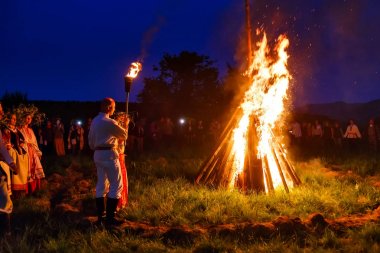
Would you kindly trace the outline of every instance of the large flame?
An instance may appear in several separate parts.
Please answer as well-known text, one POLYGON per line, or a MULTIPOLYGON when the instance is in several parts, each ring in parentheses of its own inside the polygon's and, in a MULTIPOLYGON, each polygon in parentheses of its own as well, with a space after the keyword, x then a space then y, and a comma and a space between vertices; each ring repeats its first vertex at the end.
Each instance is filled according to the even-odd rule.
MULTIPOLYGON (((234 186, 238 176, 244 170, 245 155, 247 148, 248 129, 251 123, 252 118, 256 118, 255 126, 259 137, 257 158, 266 158, 266 163, 262 165, 269 168, 273 183, 275 188, 281 184, 281 177, 278 166, 275 160, 274 153, 279 147, 273 145, 274 138, 273 131, 275 124, 280 118, 284 110, 284 101, 287 97, 287 91, 291 77, 287 69, 287 63, 288 55, 286 51, 290 41, 283 35, 279 36, 275 49, 277 54, 276 59, 272 59, 269 55, 270 51, 268 47, 266 34, 264 33, 262 40, 258 44, 258 48, 246 73, 252 80, 250 87, 246 92, 241 107, 243 114, 233 132, 233 144, 230 159, 232 159, 234 172, 229 185, 231 188, 234 186)), ((265 182, 267 192, 268 187, 265 182)))
POLYGON ((126 77, 133 79, 137 77, 138 73, 140 72, 142 68, 142 64, 139 62, 132 62, 129 68, 129 70, 127 74, 126 73, 126 77))

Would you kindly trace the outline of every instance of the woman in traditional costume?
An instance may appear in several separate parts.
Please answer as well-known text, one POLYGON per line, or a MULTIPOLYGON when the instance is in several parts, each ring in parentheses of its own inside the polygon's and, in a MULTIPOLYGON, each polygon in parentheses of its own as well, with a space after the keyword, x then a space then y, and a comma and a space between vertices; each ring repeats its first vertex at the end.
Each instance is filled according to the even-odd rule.
POLYGON ((56 123, 53 129, 54 137, 54 143, 56 152, 58 156, 65 156, 64 136, 65 130, 64 131, 64 126, 60 119, 57 119, 56 123))
POLYGON ((4 131, 3 138, 9 153, 16 165, 19 174, 12 174, 12 180, 7 181, 11 184, 12 193, 16 198, 22 196, 26 194, 28 189, 28 182, 29 160, 25 140, 21 132, 16 127, 17 118, 16 114, 13 113, 9 115, 7 126, 4 131))
POLYGON ((32 115, 28 114, 25 118, 23 126, 19 129, 25 139, 26 147, 28 155, 29 166, 28 175, 28 182, 27 193, 32 193, 37 190, 41 188, 41 181, 45 176, 43 168, 41 164, 40 160, 42 156, 42 153, 38 147, 37 139, 30 125, 32 121, 32 115))

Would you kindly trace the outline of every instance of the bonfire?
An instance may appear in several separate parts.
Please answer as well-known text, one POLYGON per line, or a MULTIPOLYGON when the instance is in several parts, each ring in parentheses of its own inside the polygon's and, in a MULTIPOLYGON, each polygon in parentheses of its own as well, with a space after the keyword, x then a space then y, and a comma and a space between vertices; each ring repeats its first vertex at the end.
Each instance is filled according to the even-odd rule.
POLYGON ((284 111, 284 101, 287 97, 287 92, 291 76, 287 69, 288 55, 286 51, 290 41, 283 35, 279 35, 275 48, 275 57, 271 57, 265 32, 257 30, 258 35, 263 34, 261 41, 257 43, 257 50, 252 54, 249 4, 246 0, 248 67, 245 74, 251 81, 249 87, 245 94, 242 102, 235 112, 221 135, 218 145, 213 153, 204 163, 196 180, 197 184, 201 183, 218 187, 223 187, 231 189, 237 187, 246 191, 269 192, 282 186, 288 193, 290 188, 301 183, 286 155, 286 151, 282 143, 282 138, 280 134, 275 134, 276 124, 280 121, 284 111))

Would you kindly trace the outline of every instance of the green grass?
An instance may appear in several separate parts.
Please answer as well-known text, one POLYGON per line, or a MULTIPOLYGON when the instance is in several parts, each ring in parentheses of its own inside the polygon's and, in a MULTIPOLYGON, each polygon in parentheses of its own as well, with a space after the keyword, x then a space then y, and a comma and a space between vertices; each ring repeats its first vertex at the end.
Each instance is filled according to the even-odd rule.
MULTIPOLYGON (((281 190, 271 194, 245 194, 235 190, 214 189, 193 184, 195 177, 204 158, 193 154, 173 153, 169 156, 149 155, 131 160, 128 167, 129 187, 129 206, 119 213, 129 220, 145 222, 155 225, 169 226, 186 225, 193 227, 197 225, 205 226, 229 223, 272 221, 280 216, 285 216, 305 218, 316 211, 327 218, 335 218, 349 215, 366 213, 380 204, 380 189, 373 186, 366 176, 378 173, 371 168, 371 164, 377 165, 377 159, 363 156, 348 158, 346 162, 340 158, 323 157, 296 161, 294 165, 303 185, 292 189, 289 195, 281 190), (338 165, 335 170, 345 173, 344 177, 335 178, 326 174, 320 169, 332 165, 338 165), (350 169, 353 173, 347 173, 350 169)), ((380 231, 377 224, 370 224, 342 235, 337 235, 328 229, 319 237, 308 236, 301 240, 294 240, 275 238, 266 241, 256 240, 241 242, 234 238, 201 236, 189 245, 176 245, 166 244, 160 239, 145 239, 134 235, 95 230, 83 231, 77 228, 75 224, 71 224, 50 215, 48 192, 40 192, 34 197, 28 197, 15 202, 13 226, 13 237, 10 239, 0 238, 0 252, 337 252, 378 252, 380 242, 380 231)), ((94 182, 94 165, 90 157, 67 157, 61 158, 46 157, 45 162, 47 175, 54 173, 64 174, 67 167, 73 166, 94 182)), ((86 196, 86 202, 92 196, 86 196)))
POLYGON ((303 218, 314 212, 318 212, 329 218, 334 218, 367 211, 371 209, 376 203, 380 203, 380 190, 374 187, 364 179, 355 177, 339 179, 328 176, 319 169, 325 167, 320 160, 316 159, 309 163, 295 164, 303 185, 292 189, 290 195, 281 190, 269 195, 263 194, 243 194, 236 190, 212 189, 202 186, 196 186, 190 178, 194 178, 195 174, 186 177, 178 177, 183 171, 183 164, 168 161, 164 160, 160 162, 154 161, 146 161, 135 166, 131 174, 129 187, 130 191, 130 206, 122 212, 127 219, 140 220, 157 224, 175 225, 182 224, 209 224, 232 223, 247 221, 266 221, 271 220, 281 215, 296 216, 303 218), (163 166, 162 172, 157 174, 159 166, 163 166))

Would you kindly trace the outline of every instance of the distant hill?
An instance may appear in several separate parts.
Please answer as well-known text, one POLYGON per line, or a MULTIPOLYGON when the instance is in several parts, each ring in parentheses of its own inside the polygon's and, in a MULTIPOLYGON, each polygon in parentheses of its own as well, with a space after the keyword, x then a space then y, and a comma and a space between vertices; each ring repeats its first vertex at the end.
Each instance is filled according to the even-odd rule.
POLYGON ((295 113, 300 114, 318 115, 325 116, 329 118, 338 120, 342 122, 346 122, 350 119, 354 119, 358 123, 362 125, 367 123, 370 118, 376 118, 379 124, 380 114, 380 99, 372 101, 365 103, 351 103, 339 102, 320 104, 309 104, 295 109, 295 113))

